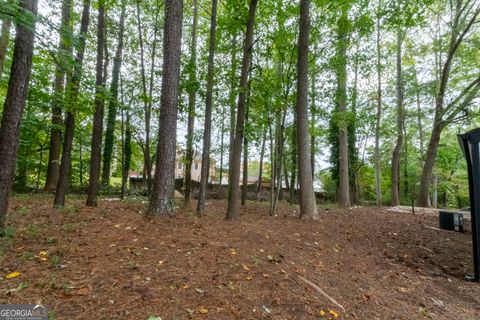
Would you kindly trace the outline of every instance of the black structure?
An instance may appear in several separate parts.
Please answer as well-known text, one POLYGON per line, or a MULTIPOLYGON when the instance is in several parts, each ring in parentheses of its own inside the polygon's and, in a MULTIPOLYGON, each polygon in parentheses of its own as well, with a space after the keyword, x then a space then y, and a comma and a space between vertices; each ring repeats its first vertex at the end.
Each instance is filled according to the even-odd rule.
POLYGON ((474 271, 474 275, 466 277, 467 280, 476 281, 480 281, 480 246, 479 248, 480 240, 480 127, 464 134, 458 135, 459 142, 467 162, 468 175, 469 179, 470 210, 471 214, 472 234, 474 271))
POLYGON ((464 218, 463 213, 454 211, 442 210, 440 210, 439 215, 439 225, 441 229, 447 230, 451 231, 464 232, 464 225, 463 220, 464 218))

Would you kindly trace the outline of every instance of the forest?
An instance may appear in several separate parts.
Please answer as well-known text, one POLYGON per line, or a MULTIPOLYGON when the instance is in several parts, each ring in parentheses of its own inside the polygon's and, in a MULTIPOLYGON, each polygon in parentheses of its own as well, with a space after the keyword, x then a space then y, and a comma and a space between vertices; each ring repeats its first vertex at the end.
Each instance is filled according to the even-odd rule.
POLYGON ((449 318, 476 319, 479 315, 478 287, 461 281, 471 268, 470 221, 466 220, 467 233, 451 234, 437 228, 439 209, 469 210, 470 204, 467 165, 457 136, 480 126, 480 2, 476 0, 143 0, 0 0, 0 275, 1 303, 42 303, 49 306, 48 319, 114 318, 137 319, 284 319, 449 318), (275 298, 276 289, 286 294, 275 298))

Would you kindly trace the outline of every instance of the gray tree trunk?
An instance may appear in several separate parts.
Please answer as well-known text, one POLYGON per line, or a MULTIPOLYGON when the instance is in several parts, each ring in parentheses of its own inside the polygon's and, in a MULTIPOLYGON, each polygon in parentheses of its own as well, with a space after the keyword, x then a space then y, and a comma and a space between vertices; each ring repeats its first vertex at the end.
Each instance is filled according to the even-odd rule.
POLYGON ((377 108, 376 112, 375 135, 374 164, 375 166, 375 179, 376 201, 376 205, 380 208, 382 205, 382 191, 381 186, 382 178, 381 174, 380 155, 380 133, 382 110, 382 77, 381 54, 380 31, 380 19, 381 15, 380 11, 381 9, 379 4, 377 11, 376 31, 377 31, 376 37, 377 55, 377 108))
POLYGON ((310 139, 308 129, 308 63, 309 41, 309 32, 310 20, 309 16, 310 4, 310 0, 300 0, 300 12, 298 46, 297 75, 297 90, 296 113, 296 123, 298 154, 299 180, 300 188, 300 218, 319 220, 319 216, 316 203, 316 199, 313 187, 312 172, 310 157, 310 139))
POLYGON ((105 56, 105 0, 99 0, 98 9, 97 43, 96 79, 95 102, 95 109, 93 121, 90 163, 89 180, 86 205, 94 207, 97 206, 97 199, 100 185, 99 184, 101 160, 101 154, 104 112, 105 96, 105 69, 104 71, 105 56))
POLYGON ((69 57, 72 53, 72 45, 69 39, 72 29, 70 25, 70 19, 72 8, 72 0, 63 0, 61 14, 61 26, 59 34, 60 37, 57 56, 57 64, 55 72, 55 78, 53 88, 52 111, 52 127, 50 133, 50 142, 48 163, 45 187, 45 191, 54 191, 58 180, 60 161, 60 157, 62 138, 62 107, 64 100, 66 69, 69 69, 69 57))
MULTIPOLYGON (((197 87, 193 84, 197 81, 196 68, 197 70, 197 25, 198 17, 197 0, 194 0, 193 7, 193 22, 191 36, 191 46, 190 67, 188 97, 188 118, 187 131, 186 154, 185 177, 185 204, 188 204, 190 199, 191 187, 191 171, 194 153, 193 146, 193 140, 195 120, 196 94, 197 87)), ((210 106, 210 114, 211 112, 211 104, 210 106)))
POLYGON ((403 37, 402 32, 398 29, 397 34, 396 63, 397 75, 396 84, 397 106, 397 139, 395 147, 393 151, 392 157, 391 180, 391 188, 392 206, 398 206, 400 203, 400 166, 401 152, 403 147, 404 133, 403 135, 404 129, 403 130, 404 122, 404 112, 403 89, 402 60, 402 47, 403 37))
MULTIPOLYGON (((248 140, 246 135, 244 132, 243 143, 243 160, 242 185, 241 204, 242 206, 246 205, 246 202, 248 194, 248 140)), ((245 122, 248 123, 249 101, 247 101, 247 106, 246 111, 245 122)), ((250 86, 249 84, 249 90, 248 88, 250 94, 250 86)), ((249 100, 251 99, 246 99, 249 100)))
MULTIPOLYGON (((232 37, 231 52, 231 63, 230 86, 229 100, 230 112, 230 124, 229 147, 229 172, 232 164, 233 147, 234 145, 235 133, 235 126, 236 116, 235 112, 236 104, 235 98, 237 93, 237 38, 236 34, 232 37)), ((229 183, 232 177, 229 175, 229 183)))
POLYGON ((257 186, 256 195, 257 200, 258 200, 260 192, 261 192, 262 185, 263 167, 263 162, 265 153, 265 149, 266 137, 267 130, 263 129, 263 134, 261 148, 259 163, 259 167, 258 182, 257 186))
MULTIPOLYGON (((212 118, 213 100, 213 94, 215 75, 214 64, 216 40, 216 26, 217 4, 217 0, 212 0, 211 23, 210 29, 209 48, 207 79, 206 106, 205 115, 205 125, 203 139, 203 151, 202 155, 201 178, 199 197, 197 207, 197 214, 202 215, 204 214, 205 202, 205 197, 210 171, 210 159, 211 137, 212 118)), ((222 132, 222 142, 223 140, 223 130, 222 132)), ((223 151, 222 153, 222 163, 223 161, 223 151)))
POLYGON ((118 43, 114 59, 114 62, 112 72, 112 81, 110 85, 110 98, 108 106, 107 125, 105 135, 105 140, 103 157, 102 186, 108 186, 109 184, 111 169, 111 163, 113 154, 115 126, 119 103, 118 100, 118 92, 122 63, 123 43, 125 23, 126 0, 122 0, 121 9, 119 34, 118 35, 118 43))
MULTIPOLYGON (((65 196, 67 192, 69 175, 71 163, 71 155, 72 151, 75 126, 75 118, 76 108, 78 100, 79 88, 82 75, 86 40, 86 35, 88 34, 88 30, 90 15, 90 0, 84 0, 82 14, 79 39, 73 72, 68 78, 66 90, 65 105, 66 103, 67 111, 65 121, 65 127, 59 176, 55 193, 54 207, 63 207, 65 203, 65 196)), ((80 180, 83 184, 82 176, 83 178, 82 162, 81 160, 80 180)))
POLYGON ((147 184, 149 193, 151 193, 152 175, 152 159, 150 149, 151 121, 153 84, 154 76, 154 66, 156 53, 158 26, 158 18, 160 9, 157 5, 154 26, 154 35, 152 45, 151 65, 150 82, 150 88, 147 92, 146 75, 145 67, 144 48, 143 30, 142 26, 140 8, 140 0, 137 3, 137 22, 140 46, 140 60, 141 68, 142 88, 144 96, 144 106, 145 128, 145 145, 143 146, 144 162, 144 180, 147 184))
POLYGON ((237 114, 235 134, 229 172, 228 201, 228 205, 226 217, 227 220, 236 220, 239 216, 240 187, 239 183, 240 177, 240 165, 244 128, 247 88, 248 90, 248 79, 249 69, 253 46, 254 25, 256 8, 257 6, 258 0, 250 0, 245 40, 243 52, 241 75, 240 80, 238 101, 237 108, 237 114))
POLYGON ((338 30, 337 57, 338 61, 337 72, 337 86, 336 101, 338 109, 338 113, 342 116, 338 124, 339 132, 339 182, 338 201, 340 207, 350 207, 351 205, 350 195, 349 172, 348 134, 348 120, 346 116, 347 112, 346 105, 347 101, 347 58, 348 36, 348 4, 342 4, 342 14, 338 21, 338 30))

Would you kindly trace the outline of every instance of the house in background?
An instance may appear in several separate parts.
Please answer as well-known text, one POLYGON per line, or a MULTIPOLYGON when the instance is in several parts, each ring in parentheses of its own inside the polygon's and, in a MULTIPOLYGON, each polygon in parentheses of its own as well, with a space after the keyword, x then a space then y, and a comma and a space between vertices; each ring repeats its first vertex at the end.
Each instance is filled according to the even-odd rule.
MULTIPOLYGON (((175 171, 174 176, 175 180, 184 179, 185 177, 186 160, 185 159, 185 151, 177 151, 175 166, 175 171)), ((202 154, 196 151, 194 153, 194 158, 192 164, 191 173, 192 181, 199 182, 201 178, 201 174, 202 154)), ((129 171, 129 181, 131 189, 141 189, 146 187, 143 175, 138 173, 134 171, 129 171)), ((215 174, 216 162, 214 158, 210 158, 210 162, 209 175, 208 183, 215 183, 216 179, 215 174)), ((152 167, 152 175, 156 174, 155 173, 155 166, 152 167)))
MULTIPOLYGON (((194 150, 194 154, 191 171, 191 177, 193 181, 200 182, 201 176, 202 154, 194 150)), ((175 165, 175 179, 184 179, 185 177, 186 162, 185 155, 183 151, 177 153, 175 165)), ((210 158, 209 169, 209 174, 208 183, 215 183, 216 179, 215 174, 216 162, 214 158, 210 158)))

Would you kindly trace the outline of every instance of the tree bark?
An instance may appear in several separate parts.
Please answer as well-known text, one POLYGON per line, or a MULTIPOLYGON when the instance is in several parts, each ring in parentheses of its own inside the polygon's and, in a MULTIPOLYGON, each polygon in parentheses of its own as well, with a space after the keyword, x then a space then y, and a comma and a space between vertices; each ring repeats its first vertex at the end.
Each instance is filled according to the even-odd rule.
POLYGON ((402 62, 402 40, 403 36, 401 31, 398 29, 397 34, 396 63, 397 73, 396 85, 397 103, 397 141, 392 155, 391 188, 392 206, 398 206, 400 203, 400 183, 399 179, 400 175, 400 163, 401 153, 403 146, 404 134, 403 136, 404 116, 403 87, 402 62))
POLYGON ((131 162, 132 154, 132 147, 131 143, 132 137, 132 132, 130 116, 130 112, 128 111, 126 112, 125 133, 125 137, 123 153, 122 174, 122 200, 125 196, 126 192, 126 186, 128 182, 130 166, 131 162))
POLYGON ((295 115, 294 125, 295 129, 293 131, 292 129, 291 146, 291 151, 292 171, 290 179, 289 190, 289 201, 291 205, 293 205, 295 201, 295 188, 297 181, 296 182, 297 174, 298 162, 297 151, 297 147, 296 140, 297 142, 296 125, 296 117, 295 115))
POLYGON ((263 166, 263 162, 265 153, 265 147, 267 130, 264 129, 263 132, 262 142, 261 147, 259 165, 258 184, 257 183, 256 197, 258 201, 259 197, 262 187, 263 166))
POLYGON ((2 24, 0 36, 0 80, 3 74, 4 63, 6 56, 10 37, 11 21, 9 20, 6 20, 2 21, 2 24))
POLYGON ((57 63, 55 75, 52 104, 52 127, 50 133, 50 143, 48 163, 45 187, 45 191, 54 191, 57 184, 60 164, 60 157, 62 138, 62 107, 64 99, 65 85, 65 77, 69 62, 68 56, 71 56, 72 52, 71 42, 69 39, 71 32, 70 19, 72 8, 72 0, 63 0, 62 3, 60 37, 57 56, 57 63))
POLYGON ((98 15, 97 38, 97 50, 96 73, 95 110, 93 120, 90 163, 89 182, 86 205, 94 207, 97 206, 97 198, 99 190, 99 185, 101 157, 102 134, 103 128, 104 106, 105 101, 104 97, 105 93, 104 70, 105 22, 105 0, 99 0, 98 15))
POLYGON ((380 31, 381 4, 381 0, 378 9, 377 7, 376 32, 376 39, 377 61, 376 69, 377 73, 377 101, 375 131, 375 141, 374 156, 375 176, 375 180, 376 202, 377 208, 382 206, 381 172, 380 159, 380 132, 382 112, 382 77, 381 54, 380 31))
POLYGON ((90 16, 90 6, 91 0, 84 0, 83 7, 79 39, 76 55, 73 73, 69 75, 65 95, 65 99, 67 110, 65 121, 65 130, 59 176, 56 189, 54 203, 54 207, 63 207, 65 203, 65 196, 67 192, 69 172, 71 163, 71 157, 75 125, 75 114, 78 101, 79 89, 81 79, 83 71, 83 64, 86 41, 86 36, 88 33, 88 28, 90 16))
POLYGON ((150 87, 148 92, 147 90, 145 64, 144 51, 144 44, 140 10, 140 1, 137 1, 137 21, 140 46, 140 54, 141 74, 143 94, 145 125, 145 145, 143 149, 144 157, 144 179, 147 177, 146 181, 149 194, 151 193, 152 175, 152 161, 150 149, 150 145, 152 100, 154 73, 154 65, 156 53, 158 26, 158 16, 161 9, 157 6, 154 25, 154 36, 152 46, 151 68, 150 79, 150 87))
POLYGON ((270 195, 269 193, 270 198, 269 215, 273 216, 274 212, 275 200, 275 191, 276 183, 275 185, 276 163, 275 158, 274 143, 275 139, 273 135, 272 125, 270 119, 268 120, 269 140, 270 158, 271 168, 270 173, 271 171, 270 182, 270 195))
POLYGON ((27 144, 24 146, 19 145, 19 149, 16 153, 21 155, 18 160, 18 169, 15 186, 15 189, 19 191, 20 192, 26 192, 27 190, 28 169, 28 165, 29 161, 28 161, 30 154, 30 146, 31 145, 27 144), (22 149, 23 146, 23 151, 22 149))
POLYGON ((357 132, 356 128, 357 124, 357 111, 358 89, 358 74, 359 70, 358 43, 357 46, 357 53, 355 54, 354 61, 353 71, 354 75, 353 86, 351 94, 351 111, 352 118, 349 123, 348 130, 348 143, 349 153, 350 195, 351 200, 353 204, 359 203, 359 192, 358 177, 359 175, 358 171, 360 167, 359 164, 357 144, 357 132))
MULTIPOLYGON (((225 123, 223 118, 222 117, 221 130, 221 140, 220 157, 219 176, 219 184, 220 188, 222 187, 222 183, 224 160, 225 138, 225 123)), ((222 114, 225 114, 225 105, 222 110, 222 114)))
POLYGON ((315 180, 315 165, 316 143, 315 139, 316 135, 315 136, 316 116, 316 102, 315 104, 316 96, 316 87, 315 76, 312 76, 311 79, 311 102, 310 100, 311 105, 310 109, 311 117, 310 123, 311 129, 310 127, 311 137, 311 158, 312 178, 314 182, 315 180))
POLYGON ((418 202, 418 206, 429 207, 430 202, 429 199, 429 192, 431 181, 433 169, 438 151, 441 133, 443 130, 443 126, 438 125, 433 128, 431 136, 429 142, 426 155, 425 160, 423 167, 423 173, 421 179, 420 189, 418 202), (428 175, 424 173, 430 173, 428 175))
POLYGON ((250 0, 245 40, 243 52, 242 64, 237 109, 236 127, 229 172, 228 203, 226 218, 228 220, 234 220, 239 217, 238 206, 239 208, 240 187, 239 183, 240 173, 240 165, 244 128, 246 102, 246 98, 248 87, 248 79, 251 54, 252 54, 254 29, 255 14, 258 0, 250 0))
MULTIPOLYGON (((211 137, 212 118, 213 100, 213 93, 215 73, 214 66, 216 39, 216 27, 217 5, 217 0, 212 0, 211 23, 210 27, 209 46, 208 66, 207 75, 206 109, 205 110, 205 124, 203 138, 203 148, 201 168, 201 177, 199 195, 197 206, 197 214, 202 215, 204 214, 206 190, 210 173, 210 159, 211 137)), ((222 132, 222 144, 223 142, 223 130, 222 132)), ((223 151, 222 153, 222 162, 223 160, 223 151)))
MULTIPOLYGON (((286 109, 282 111, 281 110, 277 111, 275 117, 275 144, 272 170, 273 174, 272 178, 274 189, 273 187, 274 195, 272 205, 270 209, 270 214, 272 217, 275 213, 279 197, 282 195, 282 178, 283 158, 284 138, 283 140, 286 114, 286 109)), ((289 89, 288 85, 285 94, 285 98, 287 101, 289 94, 289 89)))
POLYGON ((416 103, 417 109, 416 111, 418 131, 419 136, 420 148, 420 156, 421 162, 423 165, 423 159, 425 151, 424 144, 425 146, 424 131, 422 121, 422 112, 421 108, 420 91, 420 87, 416 70, 416 66, 413 62, 412 68, 414 80, 415 84, 414 83, 415 89, 416 103))
MULTIPOLYGON (((188 96, 188 111, 187 130, 185 176, 185 192, 184 196, 185 200, 185 205, 187 205, 190 199, 191 189, 191 172, 194 154, 193 145, 193 140, 195 121, 196 95, 197 87, 196 89, 197 75, 197 38, 198 8, 197 0, 194 0, 193 7, 193 21, 191 33, 191 46, 190 50, 189 75, 188 96)), ((198 211, 199 207, 197 206, 197 214, 203 214, 203 206, 201 209, 202 213, 198 211)), ((204 149, 202 156, 202 170, 203 168, 203 159, 204 149)), ((210 106, 210 114, 211 112, 211 104, 210 106)), ((205 130, 207 126, 205 122, 205 130)), ((208 174, 207 179, 208 181, 208 174)), ((200 193, 199 198, 200 200, 200 193)))
POLYGON ((153 182, 153 192, 147 214, 154 215, 175 214, 174 189, 174 179, 173 174, 175 170, 176 150, 176 135, 178 104, 178 96, 180 69, 181 39, 182 35, 182 18, 183 0, 165 0, 164 42, 163 53, 164 58, 163 65, 163 76, 162 81, 158 141, 155 176, 153 182))
MULTIPOLYGON (((243 137, 243 171, 242 184, 241 205, 243 206, 247 205, 246 204, 248 193, 248 140, 246 135, 244 132, 243 137)), ((249 97, 247 100, 246 114, 245 118, 245 122, 248 123, 249 103, 249 97)), ((250 84, 248 88, 250 94, 250 84)))
POLYGON ((119 103, 118 101, 119 81, 121 73, 123 48, 123 42, 125 26, 125 22, 126 0, 122 0, 121 7, 121 12, 119 25, 118 44, 115 54, 112 72, 112 80, 110 86, 110 97, 108 105, 107 125, 105 135, 105 141, 103 155, 102 187, 108 187, 111 173, 111 163, 113 154, 115 126, 119 103))
POLYGON ((310 16, 309 18, 310 0, 300 0, 300 12, 298 46, 297 75, 297 90, 296 113, 296 123, 298 154, 299 180, 300 188, 300 216, 301 218, 318 220, 319 216, 316 203, 316 199, 313 187, 312 172, 310 157, 310 139, 308 129, 308 61, 310 16))
MULTIPOLYGON (((231 50, 231 62, 230 85, 229 99, 230 113, 230 125, 229 146, 229 174, 231 168, 232 162, 233 149, 235 136, 235 126, 236 116, 235 112, 236 104, 235 98, 237 93, 237 37, 235 33, 232 39, 231 50)), ((230 173, 229 175, 228 182, 230 183, 231 178, 230 173)))
POLYGON ((19 2, 23 14, 28 13, 27 25, 17 25, 12 65, 10 75, 6 98, 3 107, 0 131, 0 232, 0 236, 4 236, 4 230, 5 220, 8 209, 9 197, 14 175, 16 158, 19 145, 20 129, 23 111, 26 104, 32 63, 35 29, 35 23, 37 12, 37 0, 23 0, 19 2))
POLYGON ((340 116, 338 124, 339 132, 338 131, 339 143, 339 190, 338 201, 340 207, 350 207, 351 205, 350 195, 349 172, 348 134, 348 123, 346 106, 347 94, 346 90, 347 82, 347 67, 348 25, 348 4, 342 4, 342 14, 338 21, 338 34, 337 53, 338 64, 336 72, 337 74, 337 86, 336 99, 337 109, 340 116))

